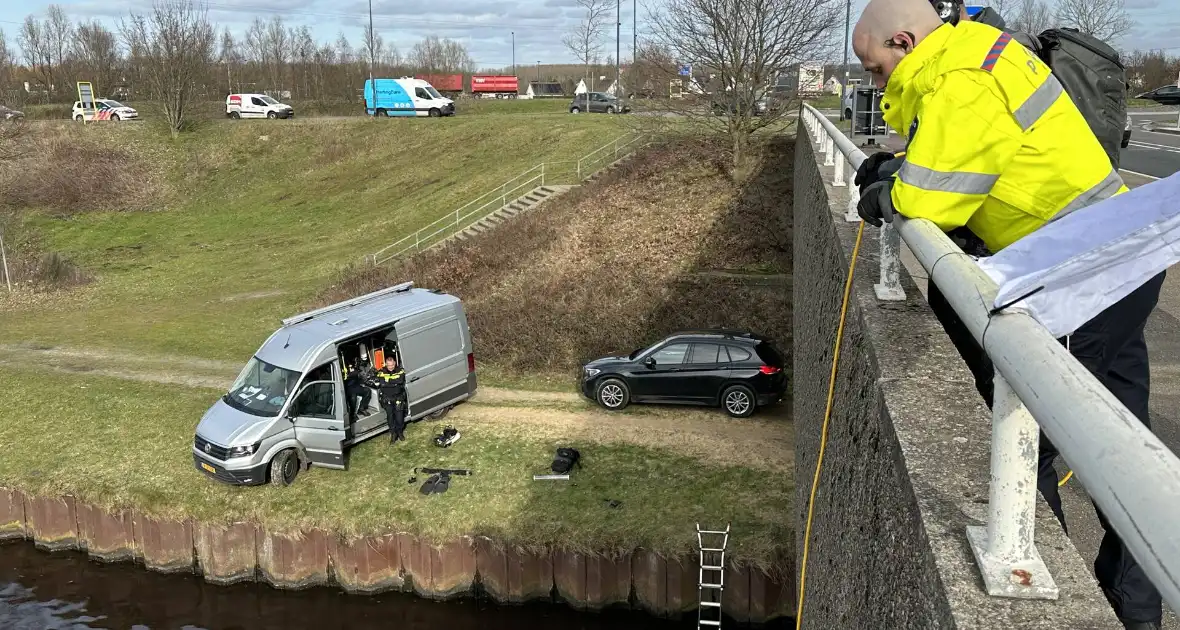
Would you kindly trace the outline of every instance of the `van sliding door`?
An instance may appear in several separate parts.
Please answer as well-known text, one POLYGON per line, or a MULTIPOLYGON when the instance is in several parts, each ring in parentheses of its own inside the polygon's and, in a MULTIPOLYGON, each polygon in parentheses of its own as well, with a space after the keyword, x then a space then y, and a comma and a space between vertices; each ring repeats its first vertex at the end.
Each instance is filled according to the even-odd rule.
POLYGON ((459 310, 456 304, 448 305, 398 321, 394 326, 399 351, 406 374, 410 417, 416 418, 466 398, 468 394, 467 382, 468 368, 459 310))

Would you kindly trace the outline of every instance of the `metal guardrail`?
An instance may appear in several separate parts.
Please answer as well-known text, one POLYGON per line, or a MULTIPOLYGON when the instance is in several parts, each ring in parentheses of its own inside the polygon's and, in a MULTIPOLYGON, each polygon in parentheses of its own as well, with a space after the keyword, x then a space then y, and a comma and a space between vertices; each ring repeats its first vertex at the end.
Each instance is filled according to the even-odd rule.
MULTIPOLYGON (((900 243, 903 239, 996 367, 992 428, 989 503, 986 527, 968 527, 967 534, 990 596, 1055 599, 1059 592, 1034 546, 1038 426, 1047 434, 1172 609, 1180 606, 1180 460, 1044 328, 1028 314, 1014 309, 990 314, 999 287, 931 221, 896 216, 880 230, 880 280, 874 290, 881 301, 906 298, 900 282, 900 243)), ((805 103, 801 114, 806 130, 832 170, 834 187, 848 187, 851 193, 845 219, 857 222, 858 191, 844 180, 846 162, 854 171, 866 157, 833 123, 805 103)))
POLYGON ((548 185, 578 184, 593 174, 636 149, 643 137, 637 134, 624 134, 576 160, 552 161, 543 162, 530 168, 450 212, 431 223, 366 257, 366 261, 375 266, 406 255, 420 252, 433 246, 474 224, 536 188, 548 185))

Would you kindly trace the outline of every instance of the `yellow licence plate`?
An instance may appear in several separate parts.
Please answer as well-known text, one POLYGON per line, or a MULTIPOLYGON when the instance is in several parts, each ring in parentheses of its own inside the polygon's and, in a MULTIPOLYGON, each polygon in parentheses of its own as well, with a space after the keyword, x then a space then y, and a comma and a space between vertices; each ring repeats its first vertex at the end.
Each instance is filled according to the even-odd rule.
POLYGON ((201 463, 202 468, 210 473, 216 473, 216 469, 212 466, 206 463, 201 463))

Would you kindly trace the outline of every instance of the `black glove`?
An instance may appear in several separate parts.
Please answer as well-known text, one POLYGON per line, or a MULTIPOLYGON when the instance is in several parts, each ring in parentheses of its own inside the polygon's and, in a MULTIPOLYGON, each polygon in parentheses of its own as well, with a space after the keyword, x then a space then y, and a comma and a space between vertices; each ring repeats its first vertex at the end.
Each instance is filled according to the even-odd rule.
POLYGON ((891 192, 894 181, 891 177, 869 185, 863 192, 857 207, 858 213, 863 220, 872 225, 880 227, 883 221, 891 223, 893 218, 893 210, 891 192))
POLYGON ((879 152, 870 156, 863 161, 857 171, 854 182, 860 189, 862 195, 867 187, 881 180, 891 178, 900 168, 904 161, 904 157, 897 157, 891 152, 879 152))

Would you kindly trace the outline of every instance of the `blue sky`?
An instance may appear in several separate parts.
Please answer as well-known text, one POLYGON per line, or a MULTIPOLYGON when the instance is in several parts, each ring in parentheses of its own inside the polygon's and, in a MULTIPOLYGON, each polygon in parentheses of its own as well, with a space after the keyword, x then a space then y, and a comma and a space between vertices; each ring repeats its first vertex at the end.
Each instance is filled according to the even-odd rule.
MULTIPOLYGON (((424 36, 433 34, 465 41, 479 67, 505 67, 512 63, 511 31, 516 33, 516 64, 573 62, 572 56, 561 43, 561 37, 578 19, 581 11, 574 0, 373 0, 375 26, 387 42, 392 41, 403 53, 424 36)), ((319 40, 334 40, 341 31, 355 44, 359 43, 368 13, 368 0, 209 0, 211 19, 221 28, 227 27, 240 36, 255 16, 267 19, 280 14, 289 25, 309 25, 319 40)), ((1123 0, 1136 24, 1134 30, 1115 45, 1124 48, 1168 48, 1170 53, 1180 55, 1180 12, 1175 7, 1177 0, 1123 0)), ((130 10, 142 11, 150 7, 150 0, 57 0, 73 20, 97 18, 112 27, 130 10)), ((16 30, 28 13, 43 13, 50 2, 46 0, 0 1, 0 26, 16 53, 16 30)), ((623 0, 621 11, 623 60, 630 57, 631 30, 634 22, 630 0, 623 0)), ((604 54, 614 52, 613 28, 604 42, 604 54)), ((853 1, 853 21, 857 17, 866 0, 853 1)), ((639 4, 641 40, 643 36, 644 1, 639 4)), ((1015 5, 1018 0, 1006 0, 1007 5, 1015 5)))

